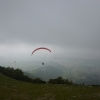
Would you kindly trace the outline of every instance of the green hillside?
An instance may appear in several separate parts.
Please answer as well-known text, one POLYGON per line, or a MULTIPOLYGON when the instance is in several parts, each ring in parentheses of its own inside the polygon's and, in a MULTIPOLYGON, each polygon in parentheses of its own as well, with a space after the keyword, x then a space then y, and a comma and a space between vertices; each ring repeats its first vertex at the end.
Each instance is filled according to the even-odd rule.
POLYGON ((1 74, 0 75, 0 100, 90 100, 88 99, 95 100, 100 100, 100 87, 93 87, 77 86, 60 85, 44 84, 35 84, 19 81, 9 78, 1 74))

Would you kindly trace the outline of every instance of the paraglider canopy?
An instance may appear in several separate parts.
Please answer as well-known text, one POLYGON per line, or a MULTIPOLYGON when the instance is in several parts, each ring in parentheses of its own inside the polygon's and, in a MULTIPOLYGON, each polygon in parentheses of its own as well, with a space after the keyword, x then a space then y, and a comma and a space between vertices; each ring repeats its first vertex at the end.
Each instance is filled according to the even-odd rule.
POLYGON ((43 47, 41 47, 36 49, 32 52, 31 56, 35 51, 42 49, 47 50, 50 52, 51 52, 51 50, 47 48, 43 47))
MULTIPOLYGON (((39 47, 41 48, 36 48, 31 54, 31 55, 36 51, 41 49, 48 50, 50 53, 51 51, 51 50, 47 48, 43 47, 39 47)), ((44 65, 43 61, 42 64, 43 65, 44 65)))

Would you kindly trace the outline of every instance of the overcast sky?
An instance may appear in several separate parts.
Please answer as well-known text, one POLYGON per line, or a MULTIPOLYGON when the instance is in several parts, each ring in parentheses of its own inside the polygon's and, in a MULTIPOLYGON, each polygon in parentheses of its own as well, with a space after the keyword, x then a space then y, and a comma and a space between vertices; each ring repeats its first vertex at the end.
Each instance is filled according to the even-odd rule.
POLYGON ((34 56, 39 56, 36 58, 41 58, 45 56, 49 59, 53 57, 56 58, 62 59, 62 60, 67 57, 72 58, 78 57, 85 58, 100 58, 100 0, 0 0, 0 56, 1 62, 5 61, 6 58, 7 61, 11 59, 12 61, 16 60, 17 61, 21 59, 29 59, 33 60, 34 57, 30 56, 32 51, 36 48, 39 47, 45 47, 49 48, 52 52, 53 53, 50 53, 46 51, 38 51, 38 53, 35 53, 34 56))

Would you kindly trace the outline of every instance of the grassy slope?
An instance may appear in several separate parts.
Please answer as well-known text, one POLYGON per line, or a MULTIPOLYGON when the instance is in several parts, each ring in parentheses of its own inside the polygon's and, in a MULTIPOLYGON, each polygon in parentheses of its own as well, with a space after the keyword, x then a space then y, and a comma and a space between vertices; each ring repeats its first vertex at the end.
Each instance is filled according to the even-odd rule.
POLYGON ((0 100, 90 100, 88 99, 95 100, 100 100, 100 87, 85 87, 75 86, 59 85, 53 85, 47 84, 43 85, 37 84, 32 84, 19 81, 11 79, 1 74, 0 75, 0 100))

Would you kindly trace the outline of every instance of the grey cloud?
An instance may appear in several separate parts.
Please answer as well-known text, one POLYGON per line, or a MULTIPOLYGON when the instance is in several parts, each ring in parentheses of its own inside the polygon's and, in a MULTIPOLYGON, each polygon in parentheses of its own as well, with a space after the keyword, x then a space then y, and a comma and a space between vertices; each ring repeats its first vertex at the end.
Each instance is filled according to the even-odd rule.
POLYGON ((1 14, 0 21, 0 43, 3 44, 11 44, 24 43, 24 44, 28 43, 34 45, 39 44, 44 45, 52 45, 56 47, 62 48, 66 50, 67 49, 71 51, 74 51, 90 53, 99 53, 100 47, 100 39, 99 41, 100 33, 100 27, 99 29, 100 23, 100 19, 99 21, 100 15, 100 11, 99 13, 100 5, 99 7, 100 2, 99 0, 93 1, 95 0, 86 0, 82 1, 78 0, 74 1, 67 0, 58 0, 50 1, 42 0, 44 1, 38 0, 40 1, 34 0, 29 0, 31 1, 23 0, 19 0, 15 1, 11 0, 10 1, 6 0, 1 0, 0 3, 0 16, 1 14))

